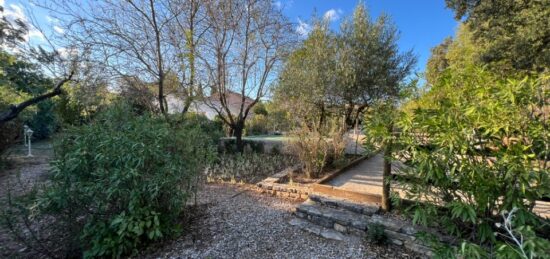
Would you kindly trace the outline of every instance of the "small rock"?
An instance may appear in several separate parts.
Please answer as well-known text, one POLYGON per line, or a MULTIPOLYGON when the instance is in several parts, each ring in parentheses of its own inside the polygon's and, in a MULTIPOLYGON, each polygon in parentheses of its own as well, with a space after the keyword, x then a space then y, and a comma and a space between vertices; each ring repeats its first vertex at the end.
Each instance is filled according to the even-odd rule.
POLYGON ((335 240, 340 241, 344 240, 345 236, 338 232, 334 230, 326 229, 321 232, 321 236, 325 238, 335 240))
POLYGON ((390 239, 391 243, 396 244, 394 245, 402 246, 403 244, 404 243, 400 240, 396 239, 390 239))
POLYGON ((340 224, 336 223, 334 223, 334 227, 333 227, 336 231, 344 233, 347 233, 348 230, 347 227, 344 226, 340 224))

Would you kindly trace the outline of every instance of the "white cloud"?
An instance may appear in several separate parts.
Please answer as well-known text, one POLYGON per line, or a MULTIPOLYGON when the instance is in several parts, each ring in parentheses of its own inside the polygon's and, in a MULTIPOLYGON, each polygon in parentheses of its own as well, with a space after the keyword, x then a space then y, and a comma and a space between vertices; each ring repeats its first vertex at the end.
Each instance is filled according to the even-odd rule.
POLYGON ((304 22, 300 19, 298 17, 298 24, 296 27, 296 32, 302 36, 306 36, 310 33, 311 29, 311 25, 307 24, 309 23, 304 22))
POLYGON ((64 29, 56 25, 53 26, 54 31, 60 34, 64 34, 64 29))
POLYGON ((343 12, 341 9, 330 9, 323 15, 324 19, 328 20, 329 21, 334 21, 338 20, 343 12))
POLYGON ((5 3, 4 0, 0 0, 0 6, 2 6, 3 7, 5 3))
POLYGON ((57 51, 61 57, 66 59, 77 56, 79 53, 78 49, 74 48, 67 48, 61 47, 63 48, 58 48, 57 51))
POLYGON ((60 21, 56 18, 54 18, 50 16, 46 15, 45 17, 46 19, 49 23, 58 24, 59 22, 60 21))

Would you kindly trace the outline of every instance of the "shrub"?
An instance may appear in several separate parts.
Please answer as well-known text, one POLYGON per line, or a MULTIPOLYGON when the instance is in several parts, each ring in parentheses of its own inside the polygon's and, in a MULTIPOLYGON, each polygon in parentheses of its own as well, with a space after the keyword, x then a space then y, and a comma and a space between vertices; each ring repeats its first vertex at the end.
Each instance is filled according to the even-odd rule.
POLYGON ((254 114, 254 116, 246 121, 246 128, 245 126, 246 135, 264 135, 269 133, 268 123, 268 119, 267 115, 259 114, 254 114))
POLYGON ((380 244, 385 244, 387 240, 387 237, 384 231, 385 227, 384 226, 380 224, 373 223, 368 225, 367 231, 367 235, 366 237, 369 242, 375 244, 382 245, 380 244))
POLYGON ((324 129, 321 129, 315 126, 309 127, 305 125, 295 129, 290 133, 291 139, 286 143, 286 147, 289 151, 297 156, 302 163, 306 177, 311 178, 317 177, 327 165, 331 164, 340 159, 343 158, 346 145, 344 135, 344 130, 336 126, 332 127, 327 133, 323 134, 324 129))
MULTIPOLYGON (((249 153, 253 152, 258 153, 263 153, 266 151, 264 147, 265 145, 263 141, 259 140, 257 140, 243 139, 243 143, 245 151, 249 153)), ((222 148, 221 152, 228 153, 235 153, 239 151, 237 151, 236 140, 233 138, 225 138, 227 139, 223 139, 221 148, 222 148)))
POLYGON ((468 242, 480 244, 488 250, 494 250, 497 242, 501 239, 502 229, 497 229, 494 224, 502 213, 516 207, 515 222, 520 227, 531 228, 536 235, 548 237, 548 222, 538 217, 533 210, 536 201, 550 196, 550 177, 548 165, 549 154, 548 143, 548 77, 503 80, 481 69, 469 67, 463 71, 455 71, 444 75, 425 96, 418 100, 418 108, 406 114, 402 114, 397 125, 402 131, 397 144, 402 147, 398 154, 407 160, 408 169, 398 178, 409 199, 417 201, 412 209, 414 222, 442 226, 449 233, 468 242))
POLYGON ((174 115, 171 115, 171 120, 175 126, 177 128, 181 130, 193 129, 197 128, 201 130, 202 133, 206 134, 207 138, 205 140, 213 145, 218 145, 220 138, 224 136, 223 127, 223 123, 217 119, 213 121, 208 119, 205 115, 200 114, 191 112, 187 112, 182 116, 178 114, 174 115))
POLYGON ((56 114, 54 110, 54 102, 50 100, 46 100, 38 103, 37 105, 37 112, 30 119, 26 121, 26 124, 34 131, 33 138, 38 139, 44 139, 49 137, 57 130, 58 126, 58 120, 56 114))
POLYGON ((55 229, 65 233, 66 238, 63 243, 76 246, 67 250, 84 251, 84 257, 117 257, 127 254, 133 254, 140 248, 148 243, 178 234, 182 228, 178 219, 185 211, 186 202, 192 195, 194 179, 213 158, 214 147, 199 127, 174 128, 163 119, 146 115, 134 117, 127 105, 118 105, 99 115, 96 121, 63 132, 61 141, 55 145, 56 160, 52 162, 52 177, 49 185, 39 192, 36 198, 31 199, 34 210, 31 214, 55 219, 55 229))
POLYGON ((326 162, 329 152, 329 145, 319 131, 315 130, 309 130, 306 126, 296 129, 291 132, 292 140, 287 142, 287 147, 291 153, 295 154, 303 164, 305 174, 307 178, 313 178, 318 176, 321 172, 326 164, 326 162))

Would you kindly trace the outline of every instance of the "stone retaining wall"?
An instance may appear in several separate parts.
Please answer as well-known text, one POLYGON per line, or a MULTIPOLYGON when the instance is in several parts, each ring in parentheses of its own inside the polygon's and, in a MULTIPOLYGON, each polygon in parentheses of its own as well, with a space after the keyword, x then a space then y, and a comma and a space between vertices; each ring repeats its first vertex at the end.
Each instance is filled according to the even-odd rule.
POLYGON ((258 190, 262 193, 267 193, 276 196, 293 199, 300 200, 306 200, 311 192, 311 186, 297 183, 289 184, 283 184, 279 182, 290 174, 289 173, 299 170, 299 166, 295 166, 286 169, 276 174, 269 177, 257 184, 258 190))
POLYGON ((433 256, 433 252, 429 245, 418 238, 418 234, 422 232, 432 235, 440 241, 449 244, 456 245, 455 240, 449 236, 445 236, 434 230, 420 226, 413 226, 412 223, 400 220, 392 217, 379 214, 377 208, 362 207, 354 205, 350 207, 344 203, 331 203, 335 205, 327 206, 332 201, 314 200, 319 198, 313 194, 309 200, 296 208, 295 215, 299 218, 305 219, 317 225, 338 231, 345 234, 351 234, 365 237, 367 233, 369 225, 374 224, 382 225, 389 242, 398 246, 403 246, 415 252, 423 254, 427 256, 433 256))

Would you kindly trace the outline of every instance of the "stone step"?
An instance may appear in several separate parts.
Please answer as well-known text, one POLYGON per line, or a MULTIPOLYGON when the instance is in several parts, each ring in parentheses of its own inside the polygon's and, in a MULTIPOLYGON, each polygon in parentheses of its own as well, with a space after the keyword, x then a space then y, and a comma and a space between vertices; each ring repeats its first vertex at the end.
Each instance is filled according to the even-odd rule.
POLYGON ((370 216, 379 212, 380 208, 378 205, 369 203, 360 203, 339 198, 322 195, 314 194, 309 194, 309 200, 316 203, 333 208, 337 208, 349 211, 356 213, 365 215, 370 216))
POLYGON ((308 220, 311 222, 320 226, 333 229, 343 233, 351 233, 363 235, 365 232, 369 223, 369 216, 350 211, 326 206, 310 201, 312 200, 305 202, 298 206, 295 213, 297 217, 308 220))
POLYGON ((303 230, 316 235, 323 237, 323 238, 341 241, 345 240, 349 238, 341 233, 333 229, 326 228, 312 223, 304 219, 296 218, 294 218, 289 221, 290 226, 291 225, 297 227, 303 230))

